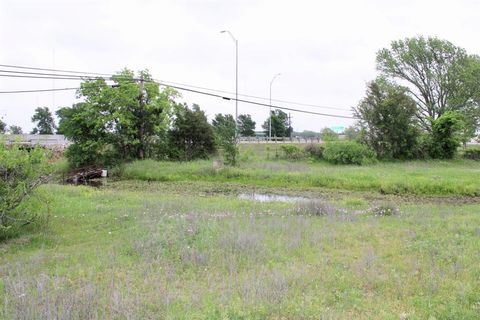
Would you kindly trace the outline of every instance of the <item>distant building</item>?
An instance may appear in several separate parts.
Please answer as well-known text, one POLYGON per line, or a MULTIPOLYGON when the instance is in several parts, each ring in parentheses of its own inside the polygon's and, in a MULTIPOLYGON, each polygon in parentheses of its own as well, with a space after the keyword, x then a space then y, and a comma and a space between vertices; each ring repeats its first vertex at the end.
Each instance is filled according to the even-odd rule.
POLYGON ((8 134, 0 135, 0 142, 5 142, 8 144, 16 143, 20 143, 27 146, 42 146, 50 148, 65 148, 71 143, 62 135, 45 135, 23 134, 14 135, 8 134))

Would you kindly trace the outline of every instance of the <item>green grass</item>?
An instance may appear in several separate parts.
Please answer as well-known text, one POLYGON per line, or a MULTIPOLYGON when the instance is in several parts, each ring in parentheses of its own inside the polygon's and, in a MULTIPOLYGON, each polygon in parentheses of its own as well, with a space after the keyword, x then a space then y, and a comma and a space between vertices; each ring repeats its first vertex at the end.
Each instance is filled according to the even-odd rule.
POLYGON ((245 185, 278 188, 324 188, 357 191, 364 191, 387 194, 435 196, 480 196, 480 166, 478 162, 460 159, 447 161, 432 161, 382 162, 366 166, 349 166, 333 165, 322 162, 301 161, 297 162, 289 162, 281 160, 259 160, 243 162, 237 168, 227 167, 214 169, 211 161, 198 161, 185 163, 171 162, 157 162, 152 160, 138 161, 125 166, 124 177, 128 179, 154 181, 196 181, 225 182, 236 183, 245 185))
POLYGON ((337 166, 306 160, 295 162, 275 160, 275 145, 242 145, 241 163, 239 167, 214 168, 211 160, 185 163, 138 161, 117 169, 128 180, 110 181, 101 189, 50 184, 40 187, 19 210, 37 213, 37 223, 28 226, 16 237, 0 244, 0 319, 480 319, 480 205, 473 196, 480 196, 479 163, 467 160, 382 163, 366 166, 337 166), (274 193, 313 199, 297 203, 259 202, 238 199, 237 194, 274 193), (376 208, 393 208, 394 216, 378 216, 382 211, 376 208))
MULTIPOLYGON (((234 194, 204 193, 222 187, 215 183, 151 183, 129 181, 114 183, 103 189, 54 185, 42 186, 25 206, 25 210, 33 210, 50 216, 49 227, 0 244, 0 318, 38 319, 44 318, 93 319, 397 319, 478 319, 480 315, 480 228, 480 205, 399 204, 401 215, 381 217, 356 212, 350 208, 369 208, 372 204, 365 198, 345 195, 335 203, 346 209, 346 213, 315 216, 294 214, 300 204, 271 202, 261 203, 236 199, 234 194), (42 199, 51 199, 47 207, 42 199)), ((190 169, 181 166, 178 171, 190 169)))

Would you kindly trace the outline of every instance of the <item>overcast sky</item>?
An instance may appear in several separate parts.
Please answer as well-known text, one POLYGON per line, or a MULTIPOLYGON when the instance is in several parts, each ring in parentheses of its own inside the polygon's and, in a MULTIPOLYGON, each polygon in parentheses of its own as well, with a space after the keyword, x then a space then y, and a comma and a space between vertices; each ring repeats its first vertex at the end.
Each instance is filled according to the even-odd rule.
MULTIPOLYGON (((480 29, 480 0, 441 1, 437 0, 395 1, 367 0, 363 1, 253 1, 172 1, 150 0, 125 1, 115 0, 75 1, 63 0, 0 0, 0 64, 5 64, 106 73, 113 73, 125 67, 133 70, 148 69, 156 79, 235 92, 235 44, 227 34, 221 34, 220 30, 230 30, 239 42, 239 94, 269 97, 270 81, 275 74, 282 73, 272 84, 272 98, 342 109, 342 110, 301 106, 278 102, 282 106, 341 115, 351 115, 350 110, 364 96, 366 83, 376 77, 375 54, 381 48, 388 47, 391 41, 419 35, 440 37, 466 49, 468 53, 480 54, 480 42, 477 34, 480 29)), ((30 119, 36 107, 45 106, 55 110, 63 106, 69 106, 76 101, 74 91, 52 93, 0 94, 0 115, 8 125, 21 125, 26 132, 33 128, 30 119)), ((62 80, 17 79, 0 77, 0 91, 77 87, 79 82, 62 80)), ((292 122, 295 130, 319 130, 325 127, 352 124, 351 120, 309 115, 292 112, 292 122)), ((199 104, 211 119, 216 113, 234 113, 235 102, 188 93, 183 93, 182 101, 199 104)), ((257 123, 257 131, 268 115, 268 108, 239 103, 239 113, 250 113, 257 123)))

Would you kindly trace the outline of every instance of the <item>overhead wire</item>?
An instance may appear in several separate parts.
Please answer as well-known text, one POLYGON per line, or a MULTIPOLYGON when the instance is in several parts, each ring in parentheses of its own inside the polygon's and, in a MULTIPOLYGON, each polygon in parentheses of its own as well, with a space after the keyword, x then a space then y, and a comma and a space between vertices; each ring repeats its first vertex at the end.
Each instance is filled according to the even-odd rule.
POLYGON ((66 70, 54 69, 43 68, 33 67, 20 66, 16 65, 0 64, 0 67, 14 68, 21 69, 35 70, 44 71, 63 72, 71 73, 84 74, 99 75, 108 76, 112 74, 102 73, 87 72, 79 71, 66 70))
POLYGON ((159 83, 160 85, 180 90, 216 97, 221 98, 227 100, 231 100, 250 104, 262 106, 277 109, 297 112, 315 115, 319 115, 323 116, 340 118, 351 119, 357 119, 354 117, 339 115, 329 114, 311 111, 279 106, 277 105, 272 105, 248 100, 225 97, 221 95, 209 93, 177 86, 174 86, 166 84, 159 83))
MULTIPOLYGON (((126 77, 123 79, 128 80, 137 81, 142 80, 146 82, 154 82, 162 86, 203 95, 215 97, 227 100, 231 100, 249 104, 272 108, 308 114, 339 118, 352 119, 356 119, 355 117, 342 115, 324 113, 274 105, 248 100, 235 98, 208 92, 187 88, 185 86, 181 86, 168 84, 169 82, 158 80, 146 80, 135 78, 126 77)), ((96 76, 92 77, 90 76, 82 75, 74 75, 51 73, 30 72, 10 70, 0 70, 0 77, 26 78, 39 79, 78 80, 76 81, 95 80, 100 80, 98 79, 109 80, 122 79, 121 75, 96 76), (1 72, 6 73, 10 74, 1 74, 1 72)), ((16 93, 39 92, 69 90, 73 90, 73 88, 63 88, 61 89, 50 89, 28 90, 24 90, 0 92, 1 93, 16 93)), ((42 71, 63 72, 71 72, 65 70, 38 68, 34 68, 22 67, 22 69, 29 69, 42 71)), ((0 65, 1 66, 14 67, 10 65, 0 65)), ((207 88, 203 88, 203 90, 208 90, 207 88)), ((81 73, 80 71, 76 71, 74 72, 81 73)), ((231 94, 230 92, 223 92, 231 94)), ((258 97, 251 96, 251 97, 258 98, 258 97)), ((284 102, 288 103, 294 104, 290 102, 284 102)))
MULTIPOLYGON (((100 76, 76 75, 65 74, 53 73, 48 73, 19 71, 5 70, 0 70, 0 73, 8 73, 5 75, 0 74, 0 75, 5 76, 10 76, 15 77, 15 75, 10 75, 11 73, 18 74, 27 75, 31 75, 33 79, 38 76, 46 76, 51 77, 55 79, 71 78, 77 80, 93 79, 91 80, 100 79, 108 80, 121 79, 137 81, 141 79, 138 79, 120 75, 100 76)), ((40 78, 42 77, 37 77, 40 78)))
MULTIPOLYGON (((74 73, 79 74, 101 76, 111 77, 115 76, 117 77, 119 76, 114 74, 108 73, 101 73, 72 70, 54 69, 46 68, 30 67, 14 65, 4 64, 0 64, 0 67, 13 68, 32 70, 46 71, 57 72, 74 73)), ((275 99, 271 99, 271 101, 291 104, 310 107, 316 108, 327 109, 351 112, 351 107, 338 107, 304 103, 286 100, 275 99)), ((174 85, 178 85, 191 88, 206 90, 210 91, 230 94, 234 94, 233 92, 205 87, 182 83, 178 82, 174 82, 165 80, 157 80, 164 83, 169 83, 174 85)), ((252 95, 243 94, 239 93, 238 96, 240 96, 257 99, 264 100, 270 100, 269 98, 252 95)), ((81 77, 86 77, 84 76, 78 76, 81 77)))
MULTIPOLYGON (((351 112, 351 108, 349 107, 349 109, 338 107, 327 106, 312 104, 303 103, 291 101, 276 99, 270 99, 274 102, 287 103, 297 105, 312 107, 317 108, 327 109, 351 112)), ((163 80, 156 80, 159 81, 175 85, 179 85, 197 89, 208 90, 214 92, 233 94, 233 92, 198 86, 163 80)), ((263 100, 270 100, 269 98, 252 95, 243 94, 239 93, 238 96, 258 99, 263 100)))
POLYGON ((45 89, 41 89, 23 90, 5 91, 0 91, 0 94, 6 94, 25 93, 29 93, 46 92, 59 91, 76 90, 80 88, 78 87, 74 87, 76 88, 61 88, 45 89))

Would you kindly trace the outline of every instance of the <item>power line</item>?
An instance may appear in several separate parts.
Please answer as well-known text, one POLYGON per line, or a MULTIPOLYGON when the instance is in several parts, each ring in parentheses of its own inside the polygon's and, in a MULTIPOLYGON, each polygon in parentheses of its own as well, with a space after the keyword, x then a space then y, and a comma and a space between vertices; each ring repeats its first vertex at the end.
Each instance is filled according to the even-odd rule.
MULTIPOLYGON (((166 83, 158 81, 146 80, 144 81, 149 82, 155 82, 162 86, 204 95, 209 96, 215 97, 223 99, 236 101, 254 105, 276 108, 277 109, 316 115, 339 118, 352 119, 356 119, 355 117, 340 115, 323 113, 286 107, 284 107, 242 99, 237 99, 221 95, 198 90, 191 89, 179 86, 174 85, 170 85, 166 83)), ((89 78, 80 76, 58 75, 52 74, 48 74, 42 75, 42 73, 30 72, 23 72, 17 71, 17 73, 22 73, 22 75, 13 74, 0 74, 0 77, 28 78, 37 79, 49 79, 72 80, 92 80, 99 79, 108 80, 115 79, 115 76, 109 78, 101 77, 95 77, 89 78)), ((134 78, 132 81, 137 81, 139 80, 134 78)), ((50 89, 51 92, 57 89, 50 89)), ((6 71, 0 70, 1 73, 6 71)), ((34 91, 32 90, 23 90, 26 91, 34 91)))
MULTIPOLYGON (((271 99, 275 102, 286 103, 297 105, 319 108, 335 110, 346 111, 350 112, 352 111, 345 108, 328 106, 327 106, 312 104, 303 103, 291 101, 276 99, 271 99)), ((198 89, 207 90, 214 92, 233 94, 233 92, 215 89, 204 87, 174 82, 162 80, 157 80, 157 81, 171 84, 176 85, 180 85, 198 89)), ((237 95, 244 97, 259 99, 264 100, 270 100, 269 98, 262 97, 253 95, 241 94, 240 93, 237 95)))
POLYGON ((109 76, 112 74, 100 73, 89 72, 75 71, 68 70, 50 69, 45 68, 29 67, 24 66, 12 65, 0 64, 0 67, 15 68, 22 69, 35 70, 44 71, 63 72, 72 73, 83 74, 98 75, 105 76, 109 76))
POLYGON ((0 74, 0 77, 15 78, 20 78, 39 79, 47 79, 66 80, 74 80, 78 81, 87 80, 86 78, 80 78, 72 76, 66 77, 68 76, 61 76, 57 77, 49 76, 39 76, 19 75, 10 75, 0 74))
MULTIPOLYGON (((1 70, 0 68, 0 72, 7 73, 21 74, 34 75, 40 75, 64 77, 71 77, 83 79, 85 78, 89 78, 90 76, 73 75, 69 74, 50 73, 40 72, 34 72, 28 71, 30 72, 25 71, 7 70, 1 70)), ((100 77, 103 78, 105 77, 100 77)))
POLYGON ((76 87, 78 88, 64 88, 46 89, 41 89, 25 90, 7 91, 0 91, 0 94, 5 94, 24 93, 29 93, 44 92, 59 91, 76 90, 81 88, 76 87))
MULTIPOLYGON (((72 73, 90 75, 103 76, 112 77, 118 75, 106 73, 99 73, 91 72, 56 69, 43 68, 22 66, 14 65, 0 64, 0 67, 15 68, 31 70, 48 71, 57 72, 72 73)), ((303 106, 325 109, 337 110, 342 111, 347 111, 352 112, 349 109, 340 107, 328 106, 313 104, 304 103, 286 100, 272 99, 272 101, 276 102, 292 104, 303 106)), ((215 92, 234 94, 232 92, 205 87, 170 81, 164 80, 157 80, 165 83, 170 83, 174 85, 186 86, 187 87, 215 92)), ((269 98, 251 95, 243 94, 238 94, 239 96, 264 100, 269 100, 269 98)))
POLYGON ((0 70, 0 73, 8 73, 5 75, 0 74, 1 76, 5 76, 20 77, 15 75, 10 75, 10 73, 26 75, 30 76, 33 78, 44 78, 38 76, 47 76, 53 79, 60 79, 69 78, 81 80, 97 80, 95 79, 112 80, 118 79, 121 80, 129 80, 138 81, 139 79, 121 75, 112 75, 108 77, 102 76, 104 77, 98 76, 85 76, 65 74, 51 73, 30 72, 22 71, 0 70))
POLYGON ((159 83, 159 85, 185 91, 216 97, 228 100, 232 100, 249 104, 257 105, 267 107, 271 107, 277 109, 285 110, 316 115, 331 117, 350 119, 357 119, 354 117, 322 113, 298 109, 278 106, 241 99, 237 99, 228 97, 225 97, 221 95, 204 92, 200 91, 177 86, 174 86, 162 83, 159 83))

